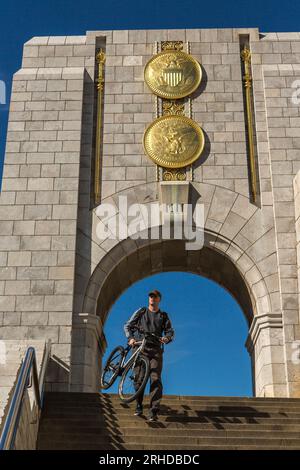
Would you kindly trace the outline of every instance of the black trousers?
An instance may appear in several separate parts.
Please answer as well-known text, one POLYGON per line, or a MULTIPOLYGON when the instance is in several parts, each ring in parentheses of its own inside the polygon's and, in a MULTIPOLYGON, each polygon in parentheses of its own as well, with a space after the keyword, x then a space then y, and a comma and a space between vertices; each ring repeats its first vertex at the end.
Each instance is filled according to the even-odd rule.
MULTIPOLYGON (((163 387, 161 377, 163 362, 163 350, 158 347, 152 347, 146 346, 143 352, 144 356, 148 357, 150 364, 150 412, 155 413, 159 412, 160 402, 162 397, 163 387)), ((138 389, 143 378, 143 372, 140 367, 141 366, 136 366, 135 371, 135 381, 134 385, 136 390, 138 389)), ((138 405, 142 405, 144 396, 145 386, 137 398, 136 401, 138 405)))

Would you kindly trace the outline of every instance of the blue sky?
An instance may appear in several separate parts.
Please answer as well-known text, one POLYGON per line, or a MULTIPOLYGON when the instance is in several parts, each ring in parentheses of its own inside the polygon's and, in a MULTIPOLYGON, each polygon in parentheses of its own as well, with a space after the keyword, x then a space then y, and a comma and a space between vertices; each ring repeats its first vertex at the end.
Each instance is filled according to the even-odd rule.
MULTIPOLYGON (((124 342, 123 323, 134 310, 147 301, 146 293, 151 287, 159 288, 164 294, 162 307, 169 312, 176 329, 176 341, 166 348, 164 376, 165 393, 228 395, 251 395, 251 383, 249 359, 244 344, 247 334, 246 322, 236 302, 229 294, 212 282, 199 277, 181 273, 164 273, 142 280, 130 288, 114 305, 106 326, 106 334, 109 341, 109 348, 124 342)), ((23 43, 33 36, 56 35, 80 35, 89 30, 114 29, 249 27, 258 27, 261 32, 276 31, 299 31, 300 4, 294 0, 266 0, 239 0, 205 2, 198 0, 173 1, 159 0, 138 1, 111 0, 104 2, 97 0, 87 0, 80 2, 76 0, 26 1, 16 0, 12 2, 0 2, 0 80, 5 81, 7 92, 7 103, 9 103, 12 75, 20 68, 23 43)), ((0 175, 2 165, 7 122, 7 105, 0 105, 0 175)))

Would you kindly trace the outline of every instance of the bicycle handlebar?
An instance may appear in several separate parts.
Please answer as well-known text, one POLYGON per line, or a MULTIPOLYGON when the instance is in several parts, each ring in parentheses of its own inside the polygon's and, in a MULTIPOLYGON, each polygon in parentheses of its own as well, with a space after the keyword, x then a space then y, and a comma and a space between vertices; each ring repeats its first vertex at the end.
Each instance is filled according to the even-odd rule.
POLYGON ((136 326, 132 328, 135 329, 142 333, 143 334, 145 335, 143 336, 152 336, 158 339, 162 338, 158 335, 157 335, 154 333, 147 332, 142 328, 138 326, 136 326))
POLYGON ((131 329, 136 330, 137 330, 141 333, 146 337, 147 336, 152 336, 156 339, 158 340, 162 337, 161 336, 157 335, 154 333, 149 333, 149 332, 144 330, 144 328, 142 328, 139 326, 135 326, 131 329))

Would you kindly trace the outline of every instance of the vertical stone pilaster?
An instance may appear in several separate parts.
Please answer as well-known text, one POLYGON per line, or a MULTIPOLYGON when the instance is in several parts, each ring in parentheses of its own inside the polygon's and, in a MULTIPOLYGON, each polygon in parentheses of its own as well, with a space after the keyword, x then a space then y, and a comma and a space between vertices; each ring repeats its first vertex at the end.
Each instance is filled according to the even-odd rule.
POLYGON ((287 385, 285 367, 285 356, 281 314, 268 313, 264 315, 259 315, 255 317, 251 325, 248 338, 246 344, 247 348, 252 360, 253 374, 254 396, 269 397, 287 396, 287 385))
POLYGON ((95 392, 100 390, 100 378, 102 363, 101 361, 107 345, 103 330, 103 326, 98 316, 86 313, 81 313, 74 317, 73 328, 73 342, 72 365, 70 390, 76 392, 95 392))

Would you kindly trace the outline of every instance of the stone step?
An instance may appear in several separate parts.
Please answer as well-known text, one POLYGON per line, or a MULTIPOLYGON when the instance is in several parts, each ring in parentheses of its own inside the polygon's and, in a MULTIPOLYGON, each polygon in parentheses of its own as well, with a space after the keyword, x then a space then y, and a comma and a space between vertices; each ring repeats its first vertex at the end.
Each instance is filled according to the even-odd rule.
POLYGON ((241 432, 245 430, 267 432, 298 432, 300 436, 300 424, 298 420, 294 425, 288 421, 282 424, 264 424, 264 422, 242 423, 218 422, 214 423, 210 422, 188 422, 163 422, 163 427, 161 430, 158 426, 147 423, 146 419, 133 417, 135 418, 124 422, 109 422, 102 420, 95 420, 91 421, 79 420, 67 420, 43 418, 40 427, 41 432, 50 429, 54 432, 61 430, 62 431, 71 429, 75 430, 79 428, 88 433, 91 429, 98 433, 103 427, 104 431, 117 429, 120 432, 125 432, 132 429, 142 430, 147 429, 151 426, 155 426, 156 432, 167 432, 170 430, 177 430, 181 432, 188 429, 194 432, 205 430, 209 431, 212 430, 236 431, 241 432))
MULTIPOLYGON (((238 400, 247 401, 247 400, 256 401, 261 401, 265 402, 270 401, 296 401, 294 402, 300 401, 300 398, 274 397, 262 397, 240 396, 216 396, 194 395, 176 395, 164 394, 164 397, 173 400, 195 400, 218 401, 230 401, 234 402, 238 400)), ((45 396, 50 399, 58 399, 56 398, 68 399, 72 398, 87 400, 85 399, 104 398, 113 400, 115 399, 119 399, 119 395, 116 393, 96 393, 74 392, 51 392, 47 391, 49 392, 45 392, 45 396)))
MULTIPOLYGON (((292 407, 300 407, 300 400, 291 402, 289 400, 285 401, 279 400, 275 401, 275 400, 264 402, 260 400, 258 401, 254 399, 250 400, 236 400, 232 401, 222 400, 206 400, 202 399, 196 400, 191 400, 187 399, 183 400, 173 400, 167 397, 163 396, 162 403, 169 404, 173 406, 189 404, 192 405, 221 406, 244 406, 275 407, 279 406, 292 407)), ((116 406, 120 405, 125 406, 131 405, 135 400, 129 404, 124 402, 119 398, 112 399, 107 399, 99 396, 97 397, 84 399, 84 398, 79 399, 71 396, 68 399, 64 398, 52 398, 46 395, 45 400, 46 403, 66 405, 71 404, 77 404, 78 406, 82 404, 87 405, 93 405, 102 404, 108 406, 116 406)), ((149 404, 149 396, 147 393, 144 398, 144 402, 149 404)))
MULTIPOLYGON (((298 425, 300 421, 296 418, 278 417, 279 416, 264 418, 266 417, 247 417, 243 416, 237 417, 216 416, 212 417, 206 416, 199 417, 177 416, 173 417, 160 415, 158 420, 165 424, 163 425, 185 426, 193 424, 204 424, 225 425, 234 424, 247 425, 251 426, 257 424, 284 425, 289 424, 294 425, 298 425)), ((59 413, 53 416, 43 415, 42 419, 48 422, 63 422, 72 424, 78 422, 95 423, 120 426, 126 427, 132 423, 144 422, 146 425, 146 419, 132 415, 133 416, 124 416, 106 417, 101 414, 97 415, 93 415, 88 417, 84 416, 80 417, 77 415, 69 416, 68 414, 64 416, 59 413)))
POLYGON ((71 443, 55 442, 44 442, 39 445, 38 450, 95 450, 99 451, 116 450, 148 450, 152 451, 159 450, 163 451, 174 450, 223 450, 287 450, 299 450, 299 446, 287 445, 282 445, 278 446, 277 444, 265 445, 267 444, 261 445, 257 444, 253 445, 248 444, 246 445, 233 445, 229 444, 223 445, 218 444, 190 445, 179 445, 181 446, 170 444, 126 444, 126 446, 112 446, 109 449, 106 445, 102 446, 98 444, 88 444, 86 443, 78 449, 78 444, 71 443))
MULTIPOLYGON (((221 438, 230 438, 241 437, 241 431, 237 430, 207 429, 197 430, 187 428, 183 437, 182 430, 166 429, 157 427, 139 428, 126 428, 121 430, 115 429, 84 428, 80 429, 67 428, 63 429, 58 427, 54 428, 42 428, 39 432, 41 437, 45 439, 51 440, 51 436, 55 435, 55 439, 77 439, 83 441, 92 438, 102 438, 106 439, 109 434, 109 437, 117 440, 120 439, 128 440, 128 438, 141 437, 147 438, 148 436, 153 437, 161 436, 163 438, 168 438, 179 437, 184 440, 197 437, 221 438)), ((244 429, 242 436, 244 438, 263 438, 268 439, 272 434, 272 438, 277 438, 284 439, 288 438, 300 439, 300 435, 299 431, 273 430, 272 432, 258 429, 254 430, 244 429)))
MULTIPOLYGON (((253 437, 205 437, 194 437, 196 436, 187 438, 189 445, 202 445, 206 444, 211 445, 227 445, 225 444, 234 445, 267 445, 282 446, 291 445, 300 447, 300 437, 296 438, 290 438, 286 439, 278 437, 279 438, 253 437)), ((140 436, 128 437, 126 438, 126 444, 137 444, 141 443, 142 445, 156 444, 166 444, 170 443, 170 439, 167 435, 166 437, 159 436, 159 440, 156 436, 147 436, 147 442, 144 442, 144 437, 140 436)), ((182 442, 187 440, 182 436, 180 437, 172 437, 172 444, 181 445, 182 442)))
POLYGON ((145 418, 149 410, 149 397, 145 395, 144 406, 144 414, 141 418, 134 416, 135 402, 128 404, 121 403, 118 394, 54 393, 46 393, 44 406, 39 430, 38 449, 95 449, 99 450, 122 449, 158 450, 211 449, 300 449, 300 399, 285 399, 238 397, 222 397, 176 396, 164 395, 161 406, 158 422, 148 423, 145 418))
MULTIPOLYGON (((252 401, 246 402, 222 402, 220 401, 210 402, 191 400, 181 401, 169 400, 163 397, 161 404, 162 406, 175 408, 188 406, 191 407, 206 407, 210 409, 223 407, 227 409, 241 408, 242 409, 246 408, 261 409, 289 409, 300 410, 300 400, 297 402, 269 402, 265 404, 261 402, 256 402, 252 401)), ((46 407, 48 404, 52 407, 64 407, 69 408, 76 407, 104 407, 109 409, 114 408, 121 409, 119 408, 128 409, 136 405, 135 399, 132 403, 125 403, 120 400, 109 401, 99 398, 93 401, 85 400, 81 401, 72 399, 66 400, 55 400, 45 397, 44 404, 46 407)), ((144 405, 149 407, 149 398, 147 394, 144 399, 144 405)))
MULTIPOLYGON (((250 410, 214 410, 191 410, 193 409, 185 410, 167 410, 161 409, 159 414, 160 418, 169 418, 169 420, 176 419, 199 418, 197 419, 221 418, 225 417, 229 419, 244 417, 250 419, 250 418, 255 419, 259 417, 267 419, 274 418, 280 419, 281 418, 291 418, 300 420, 300 413, 290 411, 281 413, 276 411, 269 412, 250 410)), ((101 414, 108 420, 112 418, 117 419, 124 418, 133 416, 133 410, 122 410, 112 413, 111 411, 101 410, 90 410, 82 408, 80 409, 72 409, 66 410, 62 408, 61 410, 57 409, 51 409, 45 410, 48 417, 58 417, 67 418, 73 416, 88 417, 92 417, 96 414, 101 414)))
MULTIPOLYGON (((161 412, 171 412, 175 413, 189 411, 210 412, 235 413, 239 412, 244 413, 244 412, 261 413, 267 414, 268 413, 300 413, 300 406, 270 406, 266 407, 261 405, 257 406, 238 406, 240 405, 232 406, 212 405, 191 403, 187 404, 170 404, 163 402, 160 407, 161 412)), ((58 403, 52 404, 47 401, 45 404, 45 410, 51 409, 68 411, 72 412, 83 408, 88 412, 97 412, 116 413, 133 413, 136 404, 125 405, 120 403, 113 406, 99 403, 97 404, 86 404, 66 403, 68 404, 58 403)), ((146 403, 144 405, 144 411, 147 412, 150 406, 146 403)))
MULTIPOLYGON (((220 399, 210 400, 203 398, 194 398, 183 397, 180 399, 173 399, 167 396, 163 395, 162 401, 175 404, 180 403, 206 403, 210 405, 219 404, 223 404, 223 403, 227 406, 238 404, 240 404, 243 406, 248 406, 250 403, 256 406, 260 406, 289 405, 300 406, 300 399, 292 401, 288 399, 269 399, 266 401, 253 398, 251 399, 245 399, 225 400, 221 398, 220 399)), ((118 396, 112 399, 108 399, 102 396, 94 399, 92 400, 98 400, 105 403, 109 403, 113 404, 118 403, 122 403, 121 399, 118 396)), ((148 399, 148 395, 146 393, 145 397, 146 401, 148 399)), ((63 401, 69 401, 64 399, 63 401)), ((77 402, 79 400, 73 400, 77 402)))
MULTIPOLYGON (((260 397, 242 397, 206 396, 199 396, 171 395, 163 394, 163 400, 174 401, 198 401, 222 403, 223 402, 242 403, 247 402, 268 404, 269 403, 275 403, 279 402, 284 404, 291 403, 300 404, 300 398, 282 398, 260 397)), ((121 402, 118 394, 85 393, 70 392, 46 392, 45 397, 52 401, 56 400, 69 402, 69 401, 73 400, 77 402, 83 400, 84 402, 102 399, 106 401, 113 401, 121 402)))
MULTIPOLYGON (((296 438, 271 437, 259 436, 249 437, 239 436, 241 437, 219 436, 199 436, 184 435, 182 436, 171 436, 172 444, 177 446, 186 445, 194 446, 195 445, 244 445, 258 445, 263 446, 267 445, 278 446, 284 446, 291 445, 300 447, 300 437, 296 438)), ((106 437, 102 436, 89 436, 89 438, 85 440, 83 439, 81 434, 75 435, 69 435, 57 434, 54 439, 49 436, 44 436, 44 442, 60 441, 60 442, 76 444, 76 442, 78 446, 88 444, 96 444, 100 446, 109 446, 113 444, 117 446, 121 446, 133 444, 148 445, 165 445, 170 444, 170 436, 155 436, 151 435, 145 436, 141 436, 137 435, 133 436, 126 436, 126 440, 121 437, 116 438, 113 436, 106 437)), ((43 435, 39 438, 42 439, 43 435)))

